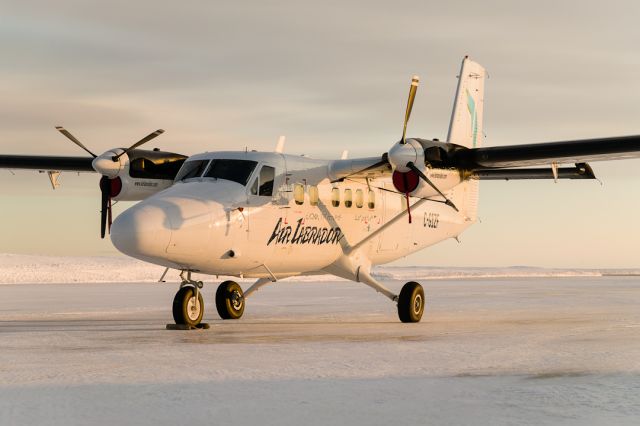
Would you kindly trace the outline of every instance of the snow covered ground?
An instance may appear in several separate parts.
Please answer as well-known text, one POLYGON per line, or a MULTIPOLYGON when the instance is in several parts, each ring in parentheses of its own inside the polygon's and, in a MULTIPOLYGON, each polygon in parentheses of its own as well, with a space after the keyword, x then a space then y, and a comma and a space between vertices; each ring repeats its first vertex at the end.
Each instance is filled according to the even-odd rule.
MULTIPOLYGON (((141 283, 13 284, 0 286, 0 425, 63 424, 67 425, 94 424, 259 424, 263 425, 324 424, 608 424, 640 424, 640 277, 574 277, 564 278, 435 279, 424 283, 430 306, 421 324, 399 324, 393 304, 365 286, 348 282, 280 282, 264 288, 249 299, 244 319, 234 322, 218 320, 213 305, 214 285, 205 285, 206 320, 211 329, 185 332, 164 330, 171 318, 170 307, 177 286, 171 284, 141 283)), ((387 284, 397 291, 404 282, 387 280, 387 284)))
MULTIPOLYGON (((126 283, 153 282, 158 280, 164 270, 164 268, 123 256, 101 257, 42 256, 9 254, 0 253, 0 284, 25 283, 77 283, 114 282, 126 283)), ((578 269, 572 268, 554 269, 518 266, 501 268, 491 267, 486 268, 427 267, 403 267, 382 266, 374 268, 374 276, 382 280, 396 280, 400 281, 415 280, 515 277, 565 277, 615 275, 640 275, 640 269, 578 269)), ((288 279, 294 281, 335 281, 340 279, 330 276, 314 276, 312 277, 293 277, 288 279)), ((167 278, 177 280, 177 271, 172 271, 167 278)), ((213 277, 201 275, 198 279, 211 281, 213 277)))

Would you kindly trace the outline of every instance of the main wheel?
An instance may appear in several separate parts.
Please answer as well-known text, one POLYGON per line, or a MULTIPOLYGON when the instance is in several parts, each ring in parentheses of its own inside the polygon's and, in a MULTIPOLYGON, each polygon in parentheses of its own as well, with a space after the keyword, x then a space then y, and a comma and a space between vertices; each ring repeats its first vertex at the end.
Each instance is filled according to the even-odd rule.
POLYGON ((232 281, 224 281, 218 288, 216 292, 216 306, 219 316, 223 319, 238 319, 243 315, 244 309, 244 295, 241 287, 236 283, 232 281))
POLYGON ((173 305, 173 316, 175 323, 181 325, 196 326, 201 322, 204 311, 204 305, 201 292, 198 292, 198 299, 194 295, 194 288, 187 286, 179 289, 174 298, 173 305))
POLYGON ((420 321, 424 311, 425 301, 424 292, 422 286, 416 282, 407 282, 402 288, 398 300, 398 315, 400 320, 405 323, 412 322, 418 322, 420 321))

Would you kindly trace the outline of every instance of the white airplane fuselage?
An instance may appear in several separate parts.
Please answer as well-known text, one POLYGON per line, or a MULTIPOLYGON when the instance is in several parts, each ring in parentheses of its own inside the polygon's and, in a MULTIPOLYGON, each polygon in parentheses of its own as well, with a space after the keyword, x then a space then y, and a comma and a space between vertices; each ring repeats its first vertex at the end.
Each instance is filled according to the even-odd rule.
MULTIPOLYGON (((356 267, 387 263, 459 234, 476 220, 437 201, 429 201, 411 209, 411 224, 406 213, 407 201, 404 195, 396 192, 390 178, 362 179, 331 183, 330 162, 278 153, 240 152, 218 152, 194 155, 187 161, 238 160, 257 163, 245 185, 231 180, 198 176, 176 181, 174 185, 136 204, 117 217, 112 227, 111 238, 116 248, 130 256, 166 267, 215 275, 280 278, 296 275, 331 273, 353 279, 356 271, 344 263, 357 263, 356 267), (271 193, 259 196, 256 181, 265 165, 275 170, 271 193), (395 218, 394 222, 353 252, 349 249, 395 218)), ((459 172, 434 169, 432 175, 443 181, 460 182, 459 172)))

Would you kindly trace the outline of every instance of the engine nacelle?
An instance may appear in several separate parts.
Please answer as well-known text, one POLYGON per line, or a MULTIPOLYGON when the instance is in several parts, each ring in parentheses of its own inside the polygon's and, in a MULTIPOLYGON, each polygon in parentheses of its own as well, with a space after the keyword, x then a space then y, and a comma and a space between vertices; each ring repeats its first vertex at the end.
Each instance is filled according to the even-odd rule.
POLYGON ((407 193, 412 196, 423 198, 434 196, 440 193, 420 177, 417 171, 413 170, 409 165, 419 170, 442 192, 449 190, 462 182, 462 177, 459 170, 456 169, 427 167, 427 164, 432 164, 425 161, 425 149, 431 147, 424 141, 413 139, 407 139, 405 144, 398 143, 392 147, 388 154, 389 162, 393 169, 392 180, 395 187, 400 193, 407 193))
POLYGON ((106 152, 94 159, 93 166, 96 171, 109 179, 110 196, 114 200, 134 201, 144 199, 172 185, 178 171, 187 157, 179 154, 155 150, 151 151, 145 150, 133 150, 125 154, 123 149, 118 148, 106 152), (114 156, 122 154, 114 161, 114 156))
MULTIPOLYGON (((444 169, 425 167, 419 168, 439 190, 444 193, 449 190, 462 183, 463 179, 459 170, 453 169, 444 169)), ((438 192, 431 186, 420 178, 415 172, 411 171, 407 172, 403 177, 400 172, 394 171, 393 178, 394 185, 399 192, 405 193, 403 184, 405 178, 416 183, 413 190, 409 191, 409 195, 414 197, 425 198, 438 195, 438 192), (397 181, 403 181, 399 185, 397 181)))

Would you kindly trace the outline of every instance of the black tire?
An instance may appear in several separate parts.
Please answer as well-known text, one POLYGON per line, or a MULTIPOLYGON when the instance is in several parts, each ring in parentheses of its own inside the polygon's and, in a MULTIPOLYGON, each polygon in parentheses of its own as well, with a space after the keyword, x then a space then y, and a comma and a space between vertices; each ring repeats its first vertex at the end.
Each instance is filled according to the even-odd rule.
POLYGON ((424 311, 425 303, 425 298, 422 286, 416 282, 407 282, 402 288, 398 300, 398 315, 401 322, 406 323, 412 323, 419 322, 421 319, 424 311))
POLYGON ((245 305, 244 300, 244 295, 241 287, 236 282, 230 281, 225 281, 217 288, 215 300, 216 300, 216 306, 219 316, 223 319, 238 319, 242 317, 245 305))
POLYGON ((201 292, 198 292, 198 302, 195 306, 195 310, 193 305, 194 295, 194 288, 189 286, 179 289, 174 298, 173 305, 173 316, 175 323, 179 325, 196 326, 202 321, 204 310, 204 305, 201 292))

